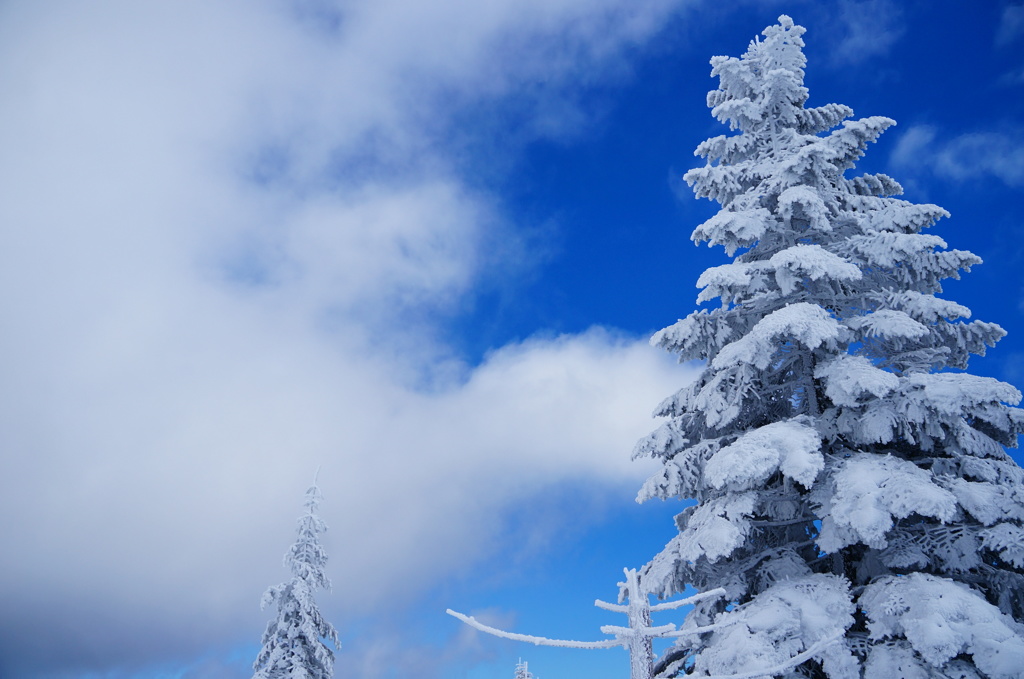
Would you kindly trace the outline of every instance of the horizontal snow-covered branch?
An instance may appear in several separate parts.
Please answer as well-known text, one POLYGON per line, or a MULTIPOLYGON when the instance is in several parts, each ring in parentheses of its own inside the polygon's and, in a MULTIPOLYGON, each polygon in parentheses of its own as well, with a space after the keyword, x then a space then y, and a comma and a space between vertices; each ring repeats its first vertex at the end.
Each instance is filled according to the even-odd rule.
POLYGON ((738 619, 728 620, 724 622, 703 626, 685 629, 675 630, 657 636, 664 637, 680 637, 701 634, 723 628, 727 627, 742 621, 738 619))
POLYGON ((675 625, 670 623, 662 626, 654 627, 647 626, 634 628, 611 625, 605 625, 600 628, 602 633, 612 635, 621 639, 626 639, 639 636, 652 638, 668 636, 675 631, 675 625))
POLYGON ((480 631, 502 638, 531 643, 538 645, 571 648, 582 648, 589 649, 618 647, 623 645, 621 641, 616 639, 601 641, 584 641, 562 640, 508 632, 488 626, 478 621, 473 617, 456 612, 449 608, 445 612, 480 631))
MULTIPOLYGON (((649 607, 650 612, 654 612, 673 609, 683 606, 693 604, 705 599, 725 596, 726 592, 725 588, 717 588, 703 593, 699 593, 683 599, 671 602, 666 602, 653 605, 649 607)), ((599 600, 595 600, 595 606, 606 610, 625 613, 629 611, 629 604, 612 604, 599 600)))
POLYGON ((686 605, 694 604, 705 599, 724 597, 727 591, 723 588, 717 588, 703 593, 699 593, 677 601, 660 603, 650 606, 650 610, 654 612, 673 609, 686 605))

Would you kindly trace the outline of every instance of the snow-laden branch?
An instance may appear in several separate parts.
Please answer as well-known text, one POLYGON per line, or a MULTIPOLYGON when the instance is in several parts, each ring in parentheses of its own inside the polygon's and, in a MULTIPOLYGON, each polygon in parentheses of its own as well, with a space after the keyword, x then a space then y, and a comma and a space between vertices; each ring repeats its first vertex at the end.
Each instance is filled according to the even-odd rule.
MULTIPOLYGON (((652 612, 675 609, 687 605, 691 605, 708 598, 717 598, 725 595, 727 591, 723 588, 717 588, 703 593, 699 593, 683 599, 671 602, 665 602, 649 606, 649 610, 652 612)), ((595 606, 609 611, 627 613, 629 610, 629 604, 613 604, 599 600, 595 600, 594 604, 595 606)))
POLYGON ((552 639, 544 637, 508 632, 483 624, 471 616, 467 616, 448 608, 445 612, 478 630, 498 637, 540 645, 557 647, 593 649, 600 648, 611 648, 623 645, 618 639, 599 641, 580 641, 552 639))
POLYGON ((845 630, 818 642, 805 651, 792 657, 787 661, 771 667, 743 673, 724 675, 708 675, 700 676, 690 675, 697 679, 752 679, 756 677, 773 676, 787 671, 794 668, 818 654, 825 648, 843 638, 845 630))
POLYGON ((607 634, 622 638, 631 638, 636 636, 654 638, 659 637, 670 636, 675 630, 675 625, 671 623, 665 625, 654 627, 649 626, 637 628, 625 627, 613 625, 605 625, 600 628, 601 632, 607 634))
POLYGON ((672 602, 667 602, 656 604, 649 607, 652 612, 675 609, 685 605, 690 605, 706 599, 724 597, 727 591, 723 588, 717 588, 703 593, 699 593, 683 599, 672 602))
POLYGON ((701 634, 713 631, 736 624, 741 621, 739 618, 704 626, 690 628, 670 631, 660 635, 660 637, 680 637, 701 634))

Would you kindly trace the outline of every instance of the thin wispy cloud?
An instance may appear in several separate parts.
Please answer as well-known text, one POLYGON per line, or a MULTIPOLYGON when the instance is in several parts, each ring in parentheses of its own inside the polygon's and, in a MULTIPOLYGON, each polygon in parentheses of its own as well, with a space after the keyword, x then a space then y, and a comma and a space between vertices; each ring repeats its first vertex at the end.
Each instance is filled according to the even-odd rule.
MULTIPOLYGON (((999 49, 1012 54, 1014 49, 1024 37, 1024 5, 1008 5, 1003 9, 997 29, 995 39, 995 46, 999 49)), ((1019 60, 1016 68, 1004 74, 1000 79, 1000 83, 1007 86, 1015 87, 1024 84, 1024 63, 1019 60)))
POLYGON ((841 0, 835 13, 835 28, 837 39, 830 51, 831 60, 837 65, 853 65, 885 55, 899 39, 906 29, 899 6, 891 0, 841 0))
POLYGON ((1024 5, 1009 5, 1003 8, 995 39, 995 42, 998 47, 1006 47, 1020 38, 1024 36, 1024 5))
POLYGON ((939 129, 929 125, 917 125, 909 128, 902 134, 889 159, 898 172, 913 176, 925 172, 947 180, 962 182, 974 182, 994 179, 1010 187, 1024 187, 1024 130, 970 132, 943 138, 939 129))

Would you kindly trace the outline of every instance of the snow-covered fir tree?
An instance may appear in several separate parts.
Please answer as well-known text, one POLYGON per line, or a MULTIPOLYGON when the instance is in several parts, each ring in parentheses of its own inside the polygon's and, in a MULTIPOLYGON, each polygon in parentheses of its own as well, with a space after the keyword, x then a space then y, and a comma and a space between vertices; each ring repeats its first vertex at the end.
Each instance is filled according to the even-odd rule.
POLYGON ((330 589, 330 582, 325 573, 327 556, 318 536, 328 528, 316 512, 323 496, 315 483, 306 491, 305 502, 306 513, 298 519, 298 537, 285 556, 285 565, 292 573, 291 579, 268 589, 262 597, 261 608, 277 603, 277 617, 269 622, 262 640, 263 646, 254 664, 254 679, 330 679, 333 675, 334 654, 324 641, 330 641, 337 649, 340 645, 336 629, 322 617, 314 598, 314 592, 319 589, 330 589))
POLYGON ((660 596, 723 587, 728 596, 697 603, 680 629, 714 626, 713 630, 679 638, 656 666, 661 676, 998 679, 1024 677, 1024 497, 1022 471, 1006 453, 1024 429, 1016 388, 965 372, 970 354, 983 355, 1004 333, 1000 326, 968 319, 968 308, 936 296, 943 282, 981 261, 923 231, 948 214, 941 207, 893 198, 903 189, 884 174, 846 176, 864 152, 894 121, 880 116, 851 121, 852 109, 837 104, 805 109, 803 30, 784 15, 739 58, 716 57, 711 62, 720 86, 708 95, 708 106, 733 133, 706 140, 696 150, 708 163, 684 175, 697 196, 720 202, 721 211, 694 230, 693 241, 723 246, 732 261, 700 275, 698 303, 712 303, 656 334, 651 341, 685 359, 706 362, 697 380, 663 402, 655 412, 668 421, 638 444, 635 454, 663 461, 663 468, 644 485, 639 498, 692 498, 698 502, 676 517, 679 533, 641 572, 643 589, 660 596))

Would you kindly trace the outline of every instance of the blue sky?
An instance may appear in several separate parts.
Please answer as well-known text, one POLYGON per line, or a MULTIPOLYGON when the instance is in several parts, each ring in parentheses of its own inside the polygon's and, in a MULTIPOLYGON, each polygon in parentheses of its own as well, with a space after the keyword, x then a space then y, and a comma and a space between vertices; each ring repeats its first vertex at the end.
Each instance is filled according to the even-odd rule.
POLYGON ((406 675, 477 679, 510 677, 520 656, 541 679, 622 677, 629 670, 625 652, 542 649, 481 637, 442 613, 448 607, 527 633, 591 640, 617 616, 593 608, 594 598, 613 599, 623 567, 639 567, 671 539, 677 506, 632 502, 651 465, 628 459, 634 441, 656 426, 648 413, 693 373, 646 345, 649 334, 694 310, 696 276, 725 255, 690 243, 689 232, 715 210, 680 182, 698 142, 723 132, 704 105, 711 55, 734 55, 782 12, 806 27, 810 104, 834 101, 899 122, 867 154, 859 170, 888 172, 904 185, 908 200, 939 203, 954 215, 934 228, 952 247, 973 250, 986 261, 946 293, 1010 335, 971 371, 1024 385, 1024 4, 935 0, 741 0, 241 0, 0 4, 0 186, 0 350, 0 676, 215 679, 246 677, 268 615, 257 608, 262 590, 286 577, 280 558, 292 540, 303 493, 319 465, 334 592, 319 599, 344 640, 335 676, 368 679, 406 675))

